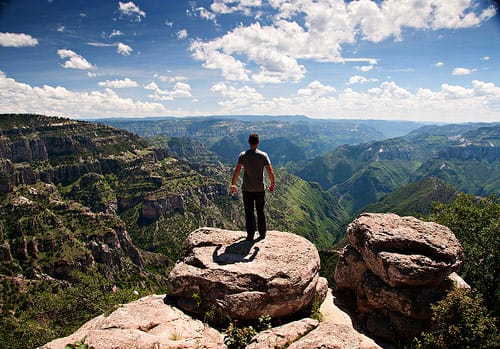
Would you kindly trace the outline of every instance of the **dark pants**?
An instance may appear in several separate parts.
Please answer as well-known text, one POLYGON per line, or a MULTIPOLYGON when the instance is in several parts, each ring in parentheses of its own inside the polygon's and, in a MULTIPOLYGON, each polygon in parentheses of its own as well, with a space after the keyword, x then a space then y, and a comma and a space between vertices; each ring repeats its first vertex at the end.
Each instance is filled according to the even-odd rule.
POLYGON ((266 220, 264 212, 265 198, 265 192, 253 192, 243 191, 243 198, 245 214, 246 224, 247 238, 253 239, 256 229, 256 222, 254 212, 254 207, 257 212, 257 219, 259 235, 261 238, 265 237, 266 231, 266 220))

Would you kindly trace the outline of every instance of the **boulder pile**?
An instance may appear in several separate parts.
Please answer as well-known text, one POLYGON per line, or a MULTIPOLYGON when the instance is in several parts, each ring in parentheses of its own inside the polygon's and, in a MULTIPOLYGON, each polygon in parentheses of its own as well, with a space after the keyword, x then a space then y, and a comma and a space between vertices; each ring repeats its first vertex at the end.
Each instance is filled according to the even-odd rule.
POLYGON ((425 222, 412 217, 403 217, 393 214, 382 214, 366 213, 361 215, 348 226, 346 235, 350 244, 342 250, 335 272, 335 279, 339 294, 353 296, 351 304, 358 318, 360 325, 368 332, 377 337, 391 341, 398 339, 405 341, 415 337, 428 327, 432 314, 430 305, 442 299, 453 287, 468 287, 465 283, 455 272, 462 264, 463 254, 462 247, 451 230, 444 226, 431 222, 425 222))

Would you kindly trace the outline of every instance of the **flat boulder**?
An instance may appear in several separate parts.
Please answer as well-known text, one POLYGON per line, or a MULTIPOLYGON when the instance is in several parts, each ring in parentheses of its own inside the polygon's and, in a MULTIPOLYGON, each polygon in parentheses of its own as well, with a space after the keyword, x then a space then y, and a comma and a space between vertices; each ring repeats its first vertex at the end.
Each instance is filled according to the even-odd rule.
POLYGON ((363 213, 348 226, 346 235, 350 243, 359 253, 369 269, 376 275, 392 287, 405 286, 436 285, 440 283, 451 273, 457 270, 463 262, 463 249, 451 230, 445 226, 432 222, 427 222, 411 217, 403 217, 393 214, 363 213))
POLYGON ((246 232, 225 230, 216 228, 200 228, 189 235, 184 242, 182 257, 175 265, 168 277, 168 287, 171 299, 182 309, 190 313, 204 314, 208 311, 217 311, 233 319, 257 319, 262 315, 268 315, 273 318, 290 316, 306 309, 315 301, 322 302, 326 295, 327 282, 319 282, 320 259, 316 247, 306 239, 291 233, 276 231, 268 231, 265 239, 246 241, 246 232))
POLYGON ((215 349, 226 348, 224 337, 221 333, 200 321, 192 318, 176 308, 164 303, 165 295, 151 295, 121 306, 109 315, 101 315, 87 322, 83 326, 70 336, 57 339, 41 347, 41 349, 65 349, 67 344, 72 344, 85 338, 85 342, 89 347, 100 348, 127 349, 132 348, 140 349, 161 348, 180 349, 211 348, 215 349))

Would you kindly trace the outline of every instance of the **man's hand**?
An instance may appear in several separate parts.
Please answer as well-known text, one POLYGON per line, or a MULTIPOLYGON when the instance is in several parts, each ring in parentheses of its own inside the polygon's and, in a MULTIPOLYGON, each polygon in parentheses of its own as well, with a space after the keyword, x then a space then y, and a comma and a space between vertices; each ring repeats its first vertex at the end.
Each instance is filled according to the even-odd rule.
POLYGON ((274 183, 268 186, 268 191, 272 193, 274 191, 275 187, 274 183))
POLYGON ((231 185, 230 192, 231 190, 231 195, 233 195, 237 194, 237 189, 236 185, 231 185))

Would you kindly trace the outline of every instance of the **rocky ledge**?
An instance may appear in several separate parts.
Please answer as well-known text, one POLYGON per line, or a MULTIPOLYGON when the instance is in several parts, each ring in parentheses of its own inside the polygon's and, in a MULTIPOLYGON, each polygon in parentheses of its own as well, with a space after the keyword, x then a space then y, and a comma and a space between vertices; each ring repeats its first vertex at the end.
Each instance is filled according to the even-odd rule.
POLYGON ((319 277, 320 261, 318 252, 314 245, 304 238, 294 234, 270 230, 264 240, 246 241, 246 232, 225 230, 214 228, 200 228, 189 235, 183 244, 183 254, 181 260, 176 263, 168 278, 168 286, 171 294, 177 301, 178 306, 186 311, 201 314, 213 308, 233 319, 256 319, 265 314, 273 318, 290 316, 308 308, 315 301, 321 302, 325 297, 328 286, 326 280, 319 277))
POLYGON ((85 343, 98 349, 153 348, 228 348, 224 342, 224 334, 196 318, 203 318, 203 310, 212 305, 233 319, 256 319, 265 313, 273 318, 281 317, 281 325, 257 334, 245 348, 250 349, 292 348, 297 349, 326 348, 349 349, 381 349, 373 340, 354 329, 350 317, 334 305, 334 298, 326 280, 319 276, 320 263, 317 249, 304 238, 287 232, 269 231, 264 240, 245 241, 246 233, 241 231, 231 231, 212 228, 201 228, 191 233, 185 242, 183 255, 169 275, 169 296, 159 295, 148 296, 120 307, 108 315, 102 315, 88 322, 72 335, 55 340, 45 345, 42 349, 62 349, 67 345, 85 338, 85 343), (312 302, 320 302, 321 321, 310 318, 307 311, 312 302))

